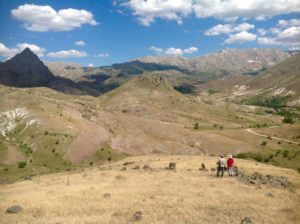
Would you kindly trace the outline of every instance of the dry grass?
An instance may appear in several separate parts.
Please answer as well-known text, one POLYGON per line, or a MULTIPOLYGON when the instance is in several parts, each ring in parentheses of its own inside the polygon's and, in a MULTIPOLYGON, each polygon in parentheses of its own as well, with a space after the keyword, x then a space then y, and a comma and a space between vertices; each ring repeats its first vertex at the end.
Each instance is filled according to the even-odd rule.
POLYGON ((286 176, 296 187, 296 192, 292 192, 287 189, 269 188, 265 186, 259 188, 255 186, 243 184, 235 178, 216 178, 211 172, 197 171, 203 161, 208 168, 214 166, 216 158, 199 156, 146 156, 129 158, 118 163, 112 164, 112 169, 102 170, 98 168, 92 168, 83 172, 54 174, 35 177, 32 181, 26 181, 0 186, 0 195, 1 199, 0 206, 0 223, 83 223, 132 223, 133 214, 137 211, 142 211, 142 218, 138 223, 239 223, 245 216, 249 216, 256 223, 300 223, 300 207, 299 192, 300 182, 299 175, 295 171, 242 160, 237 161, 239 167, 245 171, 250 172, 258 171, 267 174, 286 176), (24 209, 20 214, 4 214, 7 207, 20 204, 24 209), (177 162, 177 172, 171 172, 163 169, 171 161, 177 162), (141 168, 146 163, 154 170, 148 171, 131 169, 138 164, 141 168), (126 171, 121 171, 122 165, 126 161, 132 161, 136 163, 128 165, 126 171), (273 196, 267 196, 270 191, 273 196))

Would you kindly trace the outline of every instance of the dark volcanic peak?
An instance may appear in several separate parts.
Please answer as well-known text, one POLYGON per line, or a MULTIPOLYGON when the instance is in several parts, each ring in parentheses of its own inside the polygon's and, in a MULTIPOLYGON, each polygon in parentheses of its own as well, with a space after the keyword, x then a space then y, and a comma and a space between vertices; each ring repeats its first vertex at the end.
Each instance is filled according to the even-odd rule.
POLYGON ((28 47, 26 49, 12 58, 0 64, 0 83, 6 85, 10 86, 23 87, 46 86, 51 81, 55 78, 48 68, 44 65, 42 61, 39 60, 38 56, 33 53, 28 47))

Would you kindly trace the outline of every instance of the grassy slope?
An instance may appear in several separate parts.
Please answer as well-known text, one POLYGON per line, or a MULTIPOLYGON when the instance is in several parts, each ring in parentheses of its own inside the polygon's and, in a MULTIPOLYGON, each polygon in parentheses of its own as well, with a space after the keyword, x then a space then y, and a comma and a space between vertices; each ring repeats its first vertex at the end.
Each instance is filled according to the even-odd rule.
POLYGON ((225 177, 221 179, 217 178, 210 172, 197 171, 201 164, 205 162, 206 168, 215 167, 216 157, 186 156, 144 156, 129 158, 118 163, 111 164, 112 170, 104 170, 96 168, 91 168, 85 171, 54 174, 34 177, 32 181, 26 181, 0 186, 0 194, 1 198, 0 211, 3 215, 0 216, 0 222, 4 224, 9 223, 15 223, 19 221, 42 224, 51 222, 70 223, 132 223, 133 214, 137 211, 142 211, 142 218, 139 223, 211 223, 240 223, 245 216, 250 217, 254 223, 299 223, 300 217, 300 210, 299 191, 300 183, 299 174, 292 170, 275 167, 244 160, 235 160, 240 170, 249 173, 256 171, 279 176, 285 176, 296 186, 296 192, 292 192, 287 189, 282 189, 265 186, 258 188, 252 185, 246 185, 233 178, 225 177), (25 209, 19 214, 15 215, 3 214, 6 208, 15 204, 21 205, 25 209), (170 161, 177 162, 177 172, 170 172, 163 169, 170 161), (147 171, 133 170, 132 167, 139 165, 143 167, 144 163, 150 165, 155 171, 147 171), (127 167, 127 171, 120 171, 125 161, 135 162, 127 167), (106 192, 111 197, 103 197, 106 192))

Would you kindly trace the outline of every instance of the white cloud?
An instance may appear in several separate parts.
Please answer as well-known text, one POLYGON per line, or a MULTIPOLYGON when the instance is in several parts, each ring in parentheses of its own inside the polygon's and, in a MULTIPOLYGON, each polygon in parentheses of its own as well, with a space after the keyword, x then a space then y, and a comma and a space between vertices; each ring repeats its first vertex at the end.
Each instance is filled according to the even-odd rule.
POLYGON ((159 54, 163 52, 163 50, 164 49, 160 48, 154 46, 149 47, 149 50, 152 51, 153 51, 157 54, 159 54))
POLYGON ((246 23, 244 23, 236 25, 232 24, 219 24, 211 28, 205 32, 205 35, 211 36, 214 35, 226 34, 236 32, 240 32, 250 30, 255 28, 255 25, 246 23))
POLYGON ((164 54, 172 56, 179 56, 183 55, 183 51, 179 48, 175 48, 171 47, 167 49, 164 51, 164 54))
POLYGON ((296 12, 300 12, 300 1, 296 0, 249 0, 245 1, 239 0, 195 0, 194 6, 194 10, 197 17, 201 18, 214 17, 223 19, 236 17, 239 18, 255 18, 261 19, 264 17, 271 17, 276 15, 287 14, 296 12))
POLYGON ((94 67, 94 64, 93 63, 89 63, 88 66, 89 67, 94 67))
POLYGON ((154 51, 157 54, 162 54, 172 56, 180 56, 184 54, 190 54, 194 53, 198 51, 198 48, 194 47, 190 47, 185 49, 183 49, 171 47, 164 50, 164 49, 153 46, 152 45, 149 49, 150 51, 154 51))
POLYGON ((279 20, 278 22, 278 26, 281 27, 285 28, 291 26, 300 26, 300 19, 291 19, 289 20, 279 20))
POLYGON ((76 41, 75 44, 78 46, 83 46, 87 44, 83 41, 81 39, 80 41, 76 41))
POLYGON ((126 7, 127 7, 133 11, 133 15, 137 16, 140 23, 145 26, 148 26, 155 21, 155 19, 159 18, 167 20, 175 20, 178 24, 182 24, 182 19, 192 13, 193 9, 193 0, 163 0, 165 1, 159 0, 131 0, 121 4, 126 7))
POLYGON ((69 31, 80 27, 85 24, 94 25, 99 24, 93 19, 93 15, 90 11, 74 9, 73 8, 63 9, 56 11, 52 7, 47 5, 43 6, 32 4, 25 4, 20 6, 16 9, 12 9, 11 13, 13 17, 23 22, 24 22, 24 26, 27 30, 40 32, 53 31, 69 31))
POLYGON ((277 40, 281 42, 286 43, 290 45, 293 44, 297 45, 300 44, 300 26, 295 27, 295 25, 284 30, 280 33, 278 35, 277 40))
POLYGON ((259 37, 258 39, 257 37, 257 42, 262 45, 271 45, 275 46, 276 45, 280 45, 280 43, 275 39, 277 38, 265 37, 259 37))
POLYGON ((293 46, 295 47, 290 47, 289 50, 292 51, 300 51, 300 46, 293 46))
POLYGON ((300 1, 296 0, 249 0, 245 1, 239 0, 128 0, 121 4, 121 5, 130 9, 133 15, 137 16, 138 20, 142 25, 149 26, 158 18, 168 20, 172 20, 176 21, 180 24, 182 23, 184 18, 193 14, 194 14, 199 18, 204 18, 213 17, 223 19, 227 21, 234 21, 240 18, 254 18, 257 20, 264 20, 265 18, 277 15, 287 14, 300 12, 300 1))
POLYGON ((110 56, 109 55, 108 53, 102 53, 98 54, 98 57, 102 58, 106 58, 110 56))
POLYGON ((43 57, 46 50, 47 49, 45 49, 33 44, 24 43, 20 43, 15 46, 16 47, 10 48, 6 47, 3 43, 0 43, 0 56, 7 58, 11 58, 12 57, 16 54, 21 52, 22 51, 26 48, 28 47, 29 48, 36 54, 40 57, 43 57))
POLYGON ((198 51, 198 48, 194 47, 189 47, 191 48, 184 49, 183 52, 187 54, 191 54, 198 51))
POLYGON ((230 44, 238 42, 239 43, 243 43, 252 41, 256 40, 256 35, 251 33, 249 33, 245 31, 242 32, 234 34, 230 34, 228 38, 226 39, 224 43, 226 44, 230 44))
POLYGON ((265 36, 266 35, 268 31, 266 29, 260 28, 256 30, 258 31, 257 32, 262 36, 265 36))
POLYGON ((71 50, 63 50, 61 51, 55 52, 51 52, 47 54, 48 57, 57 58, 79 58, 88 56, 86 52, 85 51, 71 50))

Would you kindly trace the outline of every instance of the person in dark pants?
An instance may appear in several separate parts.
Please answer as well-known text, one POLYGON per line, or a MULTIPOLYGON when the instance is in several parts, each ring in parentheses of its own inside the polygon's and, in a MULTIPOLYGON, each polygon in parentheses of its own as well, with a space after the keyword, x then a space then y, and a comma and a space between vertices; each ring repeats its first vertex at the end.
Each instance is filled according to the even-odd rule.
POLYGON ((226 166, 226 161, 224 157, 224 155, 221 155, 217 163, 218 168, 217 169, 217 174, 218 178, 219 176, 223 177, 226 166))

